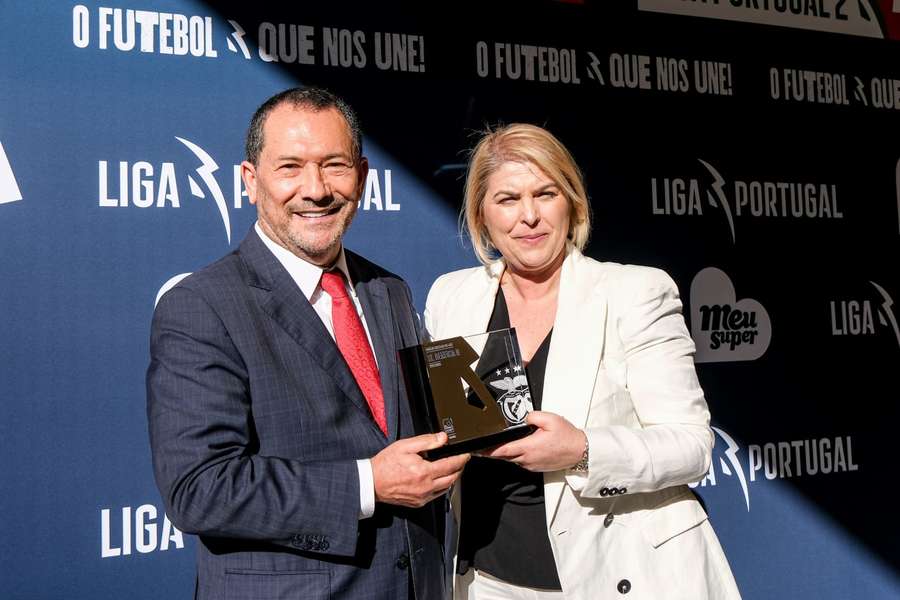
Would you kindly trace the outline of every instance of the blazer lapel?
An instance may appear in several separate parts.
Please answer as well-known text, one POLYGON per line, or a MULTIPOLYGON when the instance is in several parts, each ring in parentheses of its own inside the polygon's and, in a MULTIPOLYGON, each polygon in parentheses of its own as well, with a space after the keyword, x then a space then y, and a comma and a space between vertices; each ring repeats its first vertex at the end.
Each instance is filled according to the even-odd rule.
POLYGON ((388 441, 397 440, 399 420, 399 389, 399 375, 397 365, 393 312, 387 287, 382 280, 362 272, 350 252, 345 252, 349 271, 354 283, 354 288, 361 304, 377 362, 382 388, 388 432, 388 441))
POLYGON ((453 312, 461 316, 465 324, 461 332, 455 323, 448 323, 447 333, 446 337, 453 335, 467 336, 486 332, 492 314, 502 275, 505 269, 505 263, 501 260, 497 260, 479 271, 479 276, 477 280, 477 287, 473 288, 472 293, 462 293, 452 300, 457 307, 453 312))
MULTIPOLYGON (((260 289, 262 309, 302 347, 313 361, 317 362, 322 369, 332 377, 338 386, 356 407, 370 415, 370 410, 354 378, 335 343, 315 311, 284 268, 265 246, 253 229, 241 245, 239 251, 248 271, 248 285, 260 289)), ((381 433, 373 420, 372 426, 381 433)))
MULTIPOLYGON (((545 372, 542 409, 562 416, 578 428, 583 428, 586 424, 596 378, 604 350, 607 309, 607 297, 602 288, 598 288, 596 276, 585 271, 587 264, 580 252, 571 247, 562 267, 556 317, 545 372)), ((545 504, 548 523, 551 523, 565 484, 563 472, 545 473, 545 504)))

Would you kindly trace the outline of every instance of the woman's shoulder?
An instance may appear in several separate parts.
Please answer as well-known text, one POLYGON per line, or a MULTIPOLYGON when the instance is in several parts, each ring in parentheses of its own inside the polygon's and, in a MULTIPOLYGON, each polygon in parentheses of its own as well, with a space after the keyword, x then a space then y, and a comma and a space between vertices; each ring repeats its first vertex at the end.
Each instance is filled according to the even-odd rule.
POLYGON ((424 315, 426 328, 431 336, 446 337, 444 329, 459 326, 460 322, 465 322, 481 308, 491 287, 493 275, 489 267, 481 266, 451 272, 440 276, 432 285, 427 297, 424 315))
POLYGON ((434 282, 431 287, 429 293, 429 298, 436 298, 454 294, 460 290, 473 285, 487 285, 492 277, 492 273, 491 266, 480 266, 457 270, 440 275, 434 282))
POLYGON ((578 271, 583 273, 583 277, 604 288, 607 293, 627 292, 629 290, 645 290, 674 287, 675 285, 672 279, 664 270, 654 267, 605 261, 599 261, 581 254, 578 261, 578 271))

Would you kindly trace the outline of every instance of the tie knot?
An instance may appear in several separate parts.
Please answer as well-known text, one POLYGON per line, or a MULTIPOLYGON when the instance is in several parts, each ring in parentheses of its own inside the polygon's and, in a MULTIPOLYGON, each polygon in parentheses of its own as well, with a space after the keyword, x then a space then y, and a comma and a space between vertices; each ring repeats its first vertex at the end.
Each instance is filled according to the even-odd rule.
POLYGON ((330 271, 323 271, 321 279, 321 288, 333 298, 343 298, 348 296, 343 273, 339 270, 335 269, 330 271))

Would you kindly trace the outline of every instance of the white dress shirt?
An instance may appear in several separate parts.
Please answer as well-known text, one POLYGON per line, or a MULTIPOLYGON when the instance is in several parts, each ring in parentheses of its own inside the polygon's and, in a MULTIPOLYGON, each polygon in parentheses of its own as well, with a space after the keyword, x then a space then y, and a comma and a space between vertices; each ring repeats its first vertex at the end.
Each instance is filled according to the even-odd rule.
MULTIPOLYGON (((288 272, 319 317, 330 335, 334 340, 334 330, 332 318, 332 299, 319 285, 324 269, 298 257, 269 238, 257 222, 254 227, 261 240, 288 272)), ((370 459, 357 460, 359 476, 360 502, 360 519, 371 517, 374 513, 375 506, 374 481, 370 459)), ((342 247, 334 266, 344 274, 346 285, 367 336, 368 341, 374 357, 375 353, 365 316, 349 275, 343 248, 342 247)))

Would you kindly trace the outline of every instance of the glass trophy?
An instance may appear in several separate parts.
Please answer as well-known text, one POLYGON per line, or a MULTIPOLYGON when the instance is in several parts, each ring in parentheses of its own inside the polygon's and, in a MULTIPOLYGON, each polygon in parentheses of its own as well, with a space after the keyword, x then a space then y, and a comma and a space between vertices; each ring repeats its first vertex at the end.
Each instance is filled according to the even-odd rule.
POLYGON ((525 423, 525 417, 532 409, 529 381, 520 354, 515 329, 509 328, 474 335, 437 340, 400 350, 399 357, 408 394, 416 434, 446 432, 449 439, 447 445, 424 453, 430 459, 487 448, 526 436, 535 429, 525 423))

